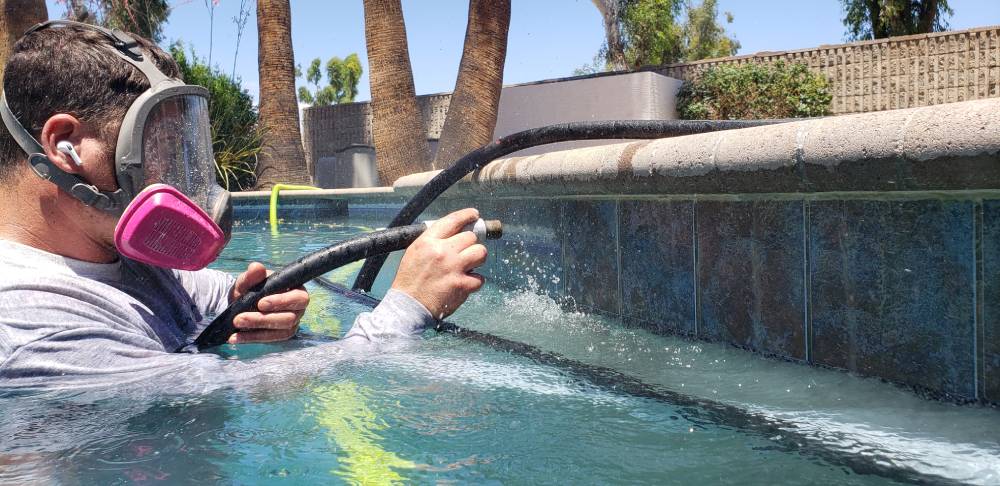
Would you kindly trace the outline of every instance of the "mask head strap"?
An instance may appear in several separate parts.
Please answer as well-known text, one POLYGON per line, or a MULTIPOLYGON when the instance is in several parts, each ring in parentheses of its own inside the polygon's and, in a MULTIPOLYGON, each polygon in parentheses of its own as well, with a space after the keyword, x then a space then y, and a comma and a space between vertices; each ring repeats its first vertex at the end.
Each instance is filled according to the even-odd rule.
POLYGON ((72 26, 92 31, 104 36, 108 41, 110 46, 117 55, 140 70, 148 79, 152 88, 161 82, 170 79, 161 72, 149 56, 144 53, 139 43, 129 34, 116 29, 109 29, 99 26, 66 20, 53 20, 37 24, 24 33, 24 37, 40 30, 50 28, 72 26))
POLYGON ((59 168, 44 154, 44 150, 40 143, 23 127, 13 114, 6 101, 4 92, 0 91, 0 115, 7 130, 18 144, 29 156, 29 163, 33 171, 38 176, 53 183, 85 204, 107 212, 117 212, 123 210, 129 199, 122 189, 111 192, 100 191, 97 187, 89 183, 77 175, 66 172, 59 168))

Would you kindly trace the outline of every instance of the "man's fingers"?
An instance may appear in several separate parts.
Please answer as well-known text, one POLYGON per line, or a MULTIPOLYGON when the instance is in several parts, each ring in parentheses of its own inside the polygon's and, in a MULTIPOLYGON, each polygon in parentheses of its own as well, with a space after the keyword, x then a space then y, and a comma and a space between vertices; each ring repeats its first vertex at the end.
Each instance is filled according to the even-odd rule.
POLYGON ((485 277, 477 273, 467 273, 463 278, 463 285, 471 292, 475 292, 479 290, 485 283, 485 277))
POLYGON ((280 329, 285 330, 296 327, 302 311, 295 312, 289 311, 287 312, 276 312, 272 313, 248 312, 242 313, 236 316, 233 321, 234 326, 238 329, 280 329))
POLYGON ((295 333, 297 329, 282 329, 280 330, 243 331, 233 334, 228 341, 229 344, 251 343, 258 343, 284 341, 292 337, 295 333))
POLYGON ((427 230, 424 234, 431 237, 441 239, 448 238, 460 232, 464 226, 474 222, 479 218, 479 211, 473 208, 466 208, 452 213, 436 221, 427 230))
POLYGON ((452 245, 456 252, 460 252, 470 247, 478 242, 478 237, 472 231, 462 231, 446 239, 448 244, 452 245))
POLYGON ((258 302, 257 309, 263 312, 286 311, 301 311, 306 309, 310 301, 309 294, 305 289, 301 287, 290 291, 265 297, 258 302))
POLYGON ((246 271, 238 277, 234 287, 236 298, 248 292, 247 291, 262 281, 267 277, 268 273, 264 265, 258 262, 251 262, 248 266, 246 271))
POLYGON ((464 271, 467 272, 484 264, 488 257, 488 252, 486 247, 481 244, 473 244, 459 253, 460 260, 462 263, 464 271))

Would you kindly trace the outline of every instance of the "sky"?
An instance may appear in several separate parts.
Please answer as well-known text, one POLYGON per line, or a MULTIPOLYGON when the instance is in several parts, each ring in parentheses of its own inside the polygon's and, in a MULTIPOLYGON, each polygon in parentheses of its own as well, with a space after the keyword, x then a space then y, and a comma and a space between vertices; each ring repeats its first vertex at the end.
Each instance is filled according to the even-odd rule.
MULTIPOLYGON (((592 62, 602 43, 604 34, 600 15, 590 0, 513 0, 504 83, 511 84, 570 76, 575 69, 592 62)), ((738 54, 807 48, 845 42, 840 0, 719 0, 719 12, 732 12, 735 20, 725 28, 742 44, 738 54)), ((240 10, 241 0, 217 0, 212 22, 207 5, 212 0, 168 0, 172 9, 164 34, 164 47, 178 40, 192 48, 200 57, 207 58, 227 72, 234 70, 245 88, 256 98, 258 92, 256 18, 252 11, 237 53, 235 17, 240 10)), ((418 94, 448 92, 453 89, 461 56, 467 19, 468 0, 402 0, 415 86, 418 94)), ((360 56, 365 73, 360 82, 358 101, 370 100, 364 32, 362 0, 291 0, 293 48, 296 62, 304 68, 315 58, 345 57, 354 52, 360 56)), ((1000 24, 1000 0, 948 0, 955 14, 947 20, 952 30, 1000 24)), ((66 8, 57 0, 48 0, 50 18, 60 18, 66 8)), ((252 5, 254 0, 242 0, 252 5)))

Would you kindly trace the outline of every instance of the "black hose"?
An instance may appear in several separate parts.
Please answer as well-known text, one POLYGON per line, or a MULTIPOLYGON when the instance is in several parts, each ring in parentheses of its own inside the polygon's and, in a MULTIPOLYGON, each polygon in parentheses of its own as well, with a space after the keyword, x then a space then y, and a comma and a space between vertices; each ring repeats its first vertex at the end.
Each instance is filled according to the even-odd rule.
MULTIPOLYGON (((649 139, 670 137, 788 122, 789 120, 727 120, 723 121, 693 120, 622 120, 567 123, 531 129, 509 135, 464 156, 432 179, 402 208, 389 225, 390 228, 411 224, 442 193, 468 174, 498 158, 530 147, 568 141, 610 139, 649 139)), ((370 291, 373 284, 386 259, 385 255, 372 257, 366 260, 353 285, 354 290, 370 291)))
POLYGON ((376 255, 386 254, 406 248, 424 232, 426 225, 422 223, 371 232, 330 246, 303 257, 277 271, 234 302, 210 323, 195 340, 194 345, 199 350, 226 343, 231 335, 237 332, 232 322, 236 315, 245 312, 255 310, 258 302, 263 297, 295 288, 329 271, 349 263, 376 255))

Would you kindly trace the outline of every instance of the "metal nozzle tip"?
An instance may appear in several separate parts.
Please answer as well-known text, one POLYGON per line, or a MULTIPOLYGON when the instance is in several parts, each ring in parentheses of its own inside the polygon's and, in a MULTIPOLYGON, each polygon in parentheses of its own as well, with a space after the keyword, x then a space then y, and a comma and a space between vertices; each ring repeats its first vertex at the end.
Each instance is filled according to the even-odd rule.
POLYGON ((493 240, 500 239, 503 235, 503 226, 500 220, 484 220, 486 228, 486 235, 487 239, 493 240))

